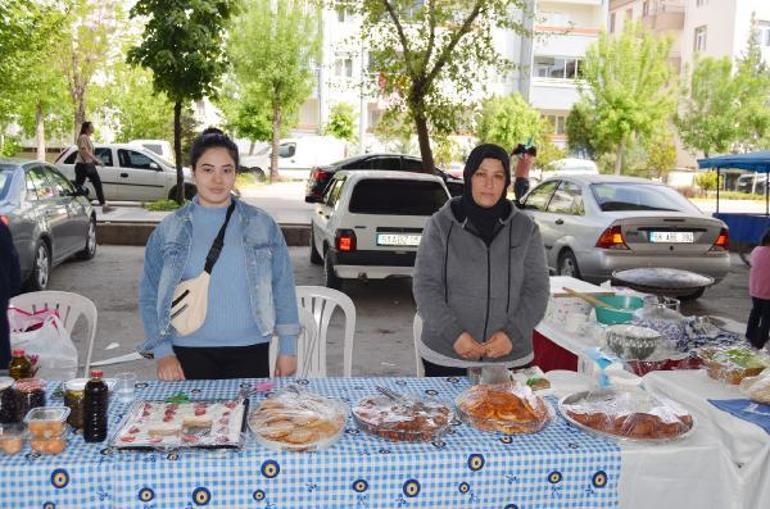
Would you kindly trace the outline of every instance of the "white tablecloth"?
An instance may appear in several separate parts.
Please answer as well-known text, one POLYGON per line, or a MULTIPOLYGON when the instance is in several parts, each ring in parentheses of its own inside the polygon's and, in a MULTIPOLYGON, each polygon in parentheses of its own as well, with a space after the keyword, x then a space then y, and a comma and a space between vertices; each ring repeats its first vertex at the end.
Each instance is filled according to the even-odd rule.
MULTIPOLYGON (((706 434, 714 436, 722 443, 732 462, 738 467, 739 485, 744 507, 748 509, 757 509, 770 506, 770 436, 757 425, 741 420, 713 406, 707 399, 732 399, 744 397, 736 386, 727 385, 709 378, 704 370, 684 370, 682 371, 660 371, 652 372, 643 377, 644 384, 649 390, 666 396, 680 403, 693 413, 699 428, 706 434)), ((718 507, 717 503, 708 507, 718 507)))
MULTIPOLYGON (((620 485, 620 506, 624 509, 639 509, 740 508, 759 507, 744 504, 742 493, 743 488, 739 471, 719 437, 709 425, 703 425, 704 419, 696 414, 696 429, 684 439, 666 444, 652 445, 621 442, 621 455, 622 463, 620 485)), ((552 393, 559 398, 577 391, 588 389, 592 384, 589 376, 567 371, 550 371, 547 376, 552 383, 552 393)))

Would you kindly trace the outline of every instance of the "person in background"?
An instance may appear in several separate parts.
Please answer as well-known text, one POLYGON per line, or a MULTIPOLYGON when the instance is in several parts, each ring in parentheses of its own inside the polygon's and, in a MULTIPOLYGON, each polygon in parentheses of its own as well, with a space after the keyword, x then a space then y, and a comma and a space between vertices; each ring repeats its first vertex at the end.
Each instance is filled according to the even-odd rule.
POLYGON ((514 150, 510 156, 516 160, 514 187, 515 202, 519 205, 521 199, 528 191, 530 187, 529 174, 537 154, 537 148, 533 145, 527 145, 519 144, 514 150))
POLYGON ((17 294, 21 285, 21 274, 18 255, 14 245, 10 231, 4 222, 0 221, 0 369, 6 369, 11 359, 10 344, 10 331, 7 314, 10 298, 17 294))
POLYGON ((759 245, 751 252, 751 266, 749 280, 749 292, 753 305, 748 319, 746 336, 755 348, 762 348, 768 341, 768 335, 770 331, 770 228, 763 235, 759 245))
POLYGON ((506 150, 496 145, 485 144, 476 147, 468 157, 464 171, 465 193, 449 201, 427 221, 417 253, 413 283, 413 293, 423 325, 418 347, 427 376, 462 376, 470 368, 498 365, 509 368, 526 366, 533 360, 532 330, 544 315, 550 292, 549 279, 543 242, 537 225, 505 198, 510 184, 510 158, 506 150))
POLYGON ((209 130, 193 142, 190 156, 193 175, 198 191, 192 201, 164 219, 150 236, 146 248, 144 268, 139 291, 140 311, 147 339, 139 349, 142 354, 156 358, 158 379, 165 380, 243 378, 265 378, 270 375, 269 345, 274 333, 279 339, 279 352, 275 368, 276 376, 289 376, 296 371, 296 340, 300 330, 292 265, 282 231, 272 218, 262 210, 242 202, 232 196, 238 163, 238 149, 234 142, 220 131, 209 130), (207 258, 215 250, 219 255, 209 272, 208 298, 204 321, 196 330, 181 335, 173 326, 176 314, 183 316, 186 306, 184 293, 174 301, 174 292, 180 282, 198 279, 209 265, 207 258), (215 241, 221 229, 224 234, 221 250, 216 249, 215 241))
POLYGON ((97 165, 101 166, 103 163, 95 154, 91 136, 94 131, 93 124, 87 121, 82 124, 77 141, 78 152, 76 157, 75 172, 76 179, 74 184, 81 189, 87 177, 94 188, 103 213, 107 213, 115 209, 106 204, 101 180, 97 169, 97 165))

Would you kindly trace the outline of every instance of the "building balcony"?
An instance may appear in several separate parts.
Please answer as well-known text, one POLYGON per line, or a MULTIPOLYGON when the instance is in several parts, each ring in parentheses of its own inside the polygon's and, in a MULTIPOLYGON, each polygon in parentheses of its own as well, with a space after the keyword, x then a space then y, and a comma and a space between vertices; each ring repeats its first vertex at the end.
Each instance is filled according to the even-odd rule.
POLYGON ((651 4, 647 13, 643 13, 642 20, 643 26, 653 31, 659 31, 682 30, 684 26, 685 11, 684 4, 681 0, 677 1, 671 0, 668 1, 660 0, 651 4))

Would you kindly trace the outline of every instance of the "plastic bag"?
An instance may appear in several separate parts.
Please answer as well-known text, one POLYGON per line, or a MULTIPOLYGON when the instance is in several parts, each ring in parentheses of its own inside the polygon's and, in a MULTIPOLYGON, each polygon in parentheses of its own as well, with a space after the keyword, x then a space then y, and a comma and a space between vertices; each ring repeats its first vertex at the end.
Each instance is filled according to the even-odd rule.
POLYGON ((652 441, 665 441, 680 437, 689 431, 693 425, 693 418, 687 411, 672 401, 650 395, 645 391, 607 388, 590 391, 583 391, 567 396, 560 401, 559 408, 563 416, 577 426, 602 434, 631 440, 652 441))
POLYGON ((338 440, 343 430, 347 414, 347 407, 340 401, 322 396, 292 385, 280 391, 274 396, 261 402, 259 408, 250 414, 248 420, 250 428, 259 442, 269 448, 277 450, 302 451, 323 449, 338 440))
POLYGON ((553 411, 543 398, 536 395, 529 386, 511 382, 511 383, 491 385, 481 384, 473 386, 461 393, 456 399, 456 403, 460 416, 467 422, 478 429, 484 431, 498 431, 506 434, 533 433, 541 430, 549 421, 553 415, 553 411))
POLYGON ((755 350, 748 346, 739 345, 730 347, 705 347, 699 350, 698 354, 706 367, 708 375, 712 378, 730 384, 736 385, 741 383, 744 378, 757 376, 770 366, 770 356, 763 352, 755 350))
POLYGON ((770 370, 766 370, 758 376, 744 378, 740 384, 740 391, 752 400, 759 403, 770 404, 770 370))
POLYGON ((9 308, 8 314, 11 331, 10 341, 12 348, 23 348, 26 354, 31 357, 36 356, 38 369, 36 376, 57 380, 67 380, 75 377, 78 364, 78 352, 68 332, 61 321, 56 311, 47 309, 36 313, 30 313, 17 308, 9 308))
POLYGON ((398 441, 433 441, 447 431, 454 417, 452 410, 446 404, 428 399, 419 399, 408 397, 391 397, 384 395, 373 395, 360 399, 352 410, 353 417, 359 427, 368 433, 385 438, 398 441))

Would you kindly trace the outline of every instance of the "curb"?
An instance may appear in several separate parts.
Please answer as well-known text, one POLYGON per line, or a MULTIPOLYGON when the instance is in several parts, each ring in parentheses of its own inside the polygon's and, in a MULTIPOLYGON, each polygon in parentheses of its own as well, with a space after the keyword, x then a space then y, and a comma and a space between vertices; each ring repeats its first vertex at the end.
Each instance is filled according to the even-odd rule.
MULTIPOLYGON (((148 238, 158 223, 154 222, 97 222, 97 234, 98 244, 112 245, 145 246, 148 238)), ((280 225, 288 246, 305 246, 309 245, 310 233, 310 226, 299 224, 282 224, 280 225)))

